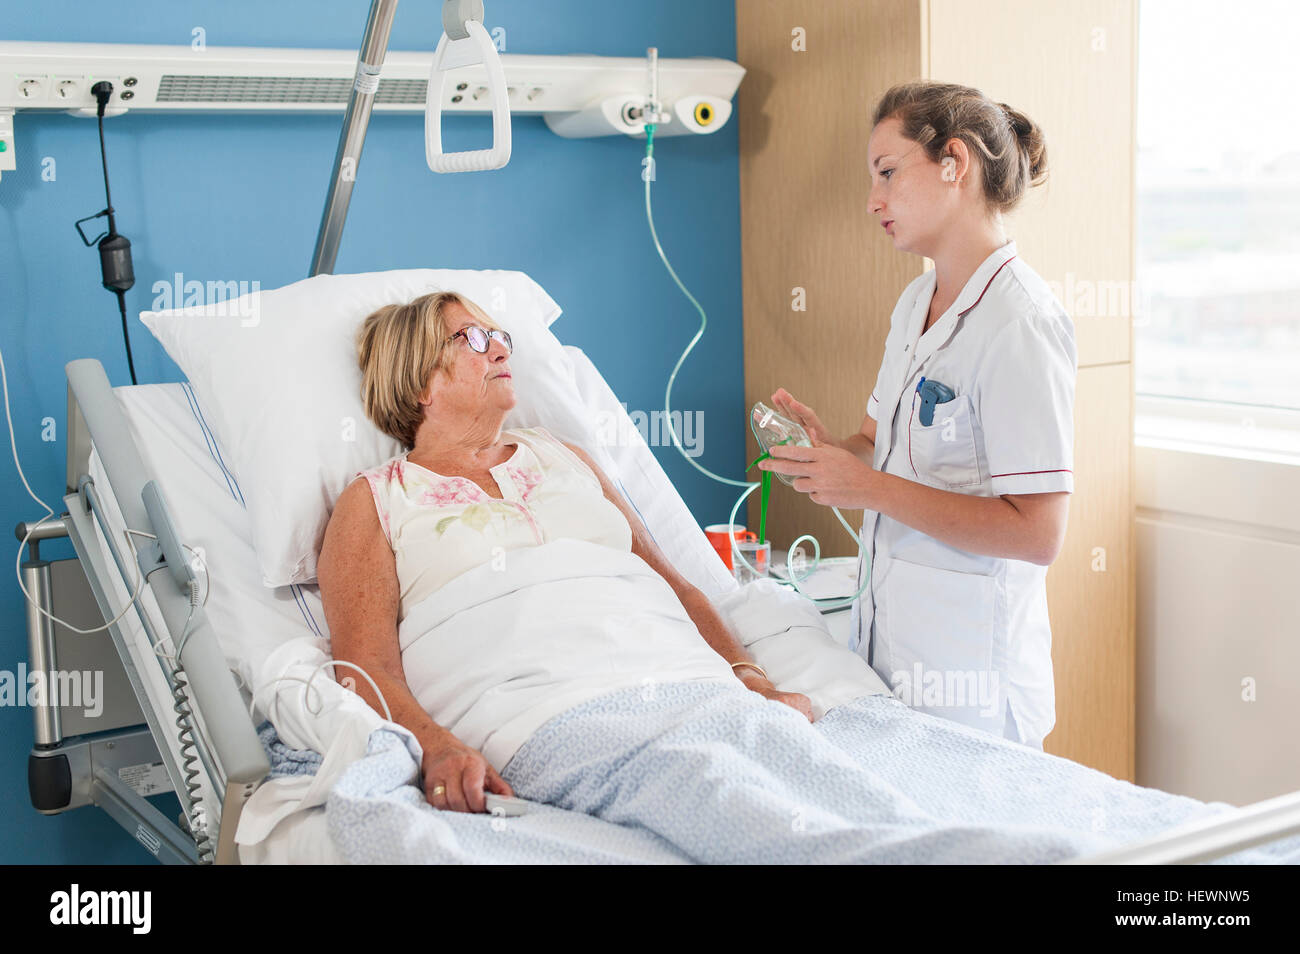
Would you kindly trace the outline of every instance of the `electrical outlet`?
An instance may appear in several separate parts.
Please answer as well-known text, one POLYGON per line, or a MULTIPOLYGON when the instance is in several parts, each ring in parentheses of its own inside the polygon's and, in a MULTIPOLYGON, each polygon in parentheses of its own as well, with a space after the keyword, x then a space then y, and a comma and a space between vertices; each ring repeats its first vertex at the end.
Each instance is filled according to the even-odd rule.
POLYGON ((24 100, 43 101, 48 98, 50 81, 48 76, 27 75, 15 77, 15 87, 19 98, 24 100))
POLYGON ((52 84, 51 96, 55 101, 68 103, 70 105, 81 105, 89 95, 89 86, 83 76, 54 76, 52 84))

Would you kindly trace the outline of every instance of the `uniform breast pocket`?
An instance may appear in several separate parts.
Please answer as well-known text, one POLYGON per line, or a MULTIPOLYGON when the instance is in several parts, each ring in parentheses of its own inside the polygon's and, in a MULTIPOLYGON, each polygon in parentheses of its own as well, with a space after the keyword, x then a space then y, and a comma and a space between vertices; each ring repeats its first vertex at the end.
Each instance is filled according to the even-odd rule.
POLYGON ((932 423, 927 427, 920 420, 920 396, 914 396, 909 426, 909 452, 914 472, 920 480, 939 488, 960 488, 978 485, 981 480, 974 432, 973 411, 969 396, 961 393, 951 400, 935 406, 932 423))

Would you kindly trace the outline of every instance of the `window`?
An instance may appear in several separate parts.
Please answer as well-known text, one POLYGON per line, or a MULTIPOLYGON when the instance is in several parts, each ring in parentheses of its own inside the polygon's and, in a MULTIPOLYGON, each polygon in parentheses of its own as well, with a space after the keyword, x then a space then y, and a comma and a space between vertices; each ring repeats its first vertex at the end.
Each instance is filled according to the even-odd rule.
POLYGON ((1177 439, 1176 434, 1198 433, 1201 440, 1228 447, 1300 453, 1300 164, 1300 114, 1294 105, 1300 86, 1300 62, 1293 51, 1300 33, 1300 6, 1288 0, 1249 0, 1229 5, 1198 0, 1141 0, 1139 29, 1137 140, 1137 280, 1139 304, 1135 325, 1135 365, 1139 436, 1177 439))

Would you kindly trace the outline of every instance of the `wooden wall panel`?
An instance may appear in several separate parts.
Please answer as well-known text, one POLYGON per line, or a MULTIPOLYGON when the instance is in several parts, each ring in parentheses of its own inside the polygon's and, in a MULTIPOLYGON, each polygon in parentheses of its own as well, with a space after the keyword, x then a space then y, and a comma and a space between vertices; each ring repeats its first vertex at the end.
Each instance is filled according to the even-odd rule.
MULTIPOLYGON (((784 387, 815 410, 840 437, 859 428, 881 359, 890 315, 899 294, 922 269, 921 259, 896 251, 866 206, 870 185, 866 157, 872 107, 889 85, 918 77, 921 69, 921 6, 916 0, 737 0, 737 59, 748 71, 738 93, 746 407, 784 387), (803 29, 807 51, 792 50, 792 30, 803 29), (795 288, 804 290, 806 311, 793 310, 795 288)), ((782 549, 804 531, 817 534, 825 555, 852 555, 857 549, 831 512, 775 480, 767 535, 782 549)), ((750 496, 748 526, 758 527, 758 492, 750 496)), ((759 453, 751 433, 747 438, 747 463, 759 453)), ((852 526, 860 525, 861 511, 844 513, 852 526)))
POLYGON ((1134 585, 1136 574, 1134 511, 1132 505, 1133 445, 1129 423, 1133 410, 1133 375, 1130 363, 1080 369, 1076 386, 1075 491, 1070 500, 1069 527, 1061 554, 1048 571, 1048 598, 1053 637, 1052 652, 1056 692, 1056 727, 1046 740, 1044 749, 1130 781, 1135 777, 1136 659, 1134 585))

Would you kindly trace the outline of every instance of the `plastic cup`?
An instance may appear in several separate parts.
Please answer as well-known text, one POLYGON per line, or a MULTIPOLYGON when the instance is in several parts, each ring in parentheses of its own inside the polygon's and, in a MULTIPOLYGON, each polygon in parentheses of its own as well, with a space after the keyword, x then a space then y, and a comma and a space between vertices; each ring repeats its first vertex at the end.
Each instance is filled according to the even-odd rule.
POLYGON ((741 585, 769 576, 771 550, 771 541, 759 543, 755 540, 747 540, 736 544, 738 553, 733 568, 733 576, 741 585))

